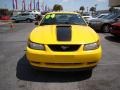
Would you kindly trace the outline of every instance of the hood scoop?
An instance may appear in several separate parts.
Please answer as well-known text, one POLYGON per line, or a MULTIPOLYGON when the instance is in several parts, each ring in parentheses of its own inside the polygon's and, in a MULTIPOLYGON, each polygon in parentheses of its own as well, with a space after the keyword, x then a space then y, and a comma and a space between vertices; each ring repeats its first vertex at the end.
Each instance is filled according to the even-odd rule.
POLYGON ((56 28, 57 32, 56 30, 57 34, 56 33, 57 36, 57 40, 60 41, 71 41, 72 33, 71 26, 69 25, 60 25, 56 26, 56 28))

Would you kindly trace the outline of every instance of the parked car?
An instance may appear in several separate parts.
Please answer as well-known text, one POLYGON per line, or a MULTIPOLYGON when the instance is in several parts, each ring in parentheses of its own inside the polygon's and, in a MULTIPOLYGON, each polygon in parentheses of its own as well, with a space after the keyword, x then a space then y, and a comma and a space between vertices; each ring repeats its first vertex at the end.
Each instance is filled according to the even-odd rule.
POLYGON ((25 21, 28 22, 33 22, 35 20, 35 16, 30 14, 31 13, 22 13, 15 16, 12 16, 11 19, 14 20, 15 20, 15 22, 25 21))
POLYGON ((89 13, 85 12, 87 13, 83 13, 82 16, 86 21, 88 24, 89 22, 89 20, 93 19, 93 16, 89 13))
POLYGON ((36 10, 31 10, 33 11, 28 11, 28 13, 33 14, 36 18, 38 15, 42 15, 40 14, 42 13, 36 10))
POLYGON ((82 16, 89 24, 90 20, 93 20, 103 18, 103 17, 108 15, 108 13, 104 14, 101 14, 96 17, 94 17, 90 15, 86 16, 82 16))
POLYGON ((104 32, 109 32, 111 27, 111 24, 117 22, 120 18, 120 14, 110 14, 110 15, 103 17, 104 18, 90 20, 89 25, 97 31, 98 30, 104 32))
POLYGON ((111 25, 112 29, 111 27, 110 33, 115 36, 120 36, 120 21, 111 25))
POLYGON ((40 23, 39 25, 37 22, 35 23, 37 26, 31 33, 28 39, 28 43, 26 51, 26 55, 29 62, 32 67, 36 67, 41 69, 54 70, 92 70, 97 64, 101 58, 101 53, 102 53, 100 41, 98 34, 91 28, 90 28, 80 15, 78 13, 70 12, 50 12, 52 13, 47 13, 40 23))
POLYGON ((86 21, 88 24, 90 20, 95 19, 91 16, 82 16, 86 21))
POLYGON ((10 20, 10 16, 2 15, 1 17, 0 15, 0 20, 10 20))
POLYGON ((96 18, 93 19, 97 19, 104 18, 104 17, 110 15, 107 13, 103 14, 98 15, 96 18))

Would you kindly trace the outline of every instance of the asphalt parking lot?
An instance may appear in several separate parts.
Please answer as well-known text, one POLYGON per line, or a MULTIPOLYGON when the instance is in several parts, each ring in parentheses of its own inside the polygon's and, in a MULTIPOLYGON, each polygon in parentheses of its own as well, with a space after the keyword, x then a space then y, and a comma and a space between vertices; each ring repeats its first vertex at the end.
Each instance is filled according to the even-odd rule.
POLYGON ((4 28, 5 27, 0 26, 0 90, 120 90, 120 39, 113 37, 111 34, 107 33, 99 33, 101 40, 103 51, 103 56, 97 67, 94 69, 92 73, 90 72, 56 72, 36 71, 32 69, 31 68, 28 63, 24 55, 25 53, 26 45, 28 36, 31 31, 35 26, 33 23, 16 23, 13 29, 9 29, 11 28, 9 26, 4 28))

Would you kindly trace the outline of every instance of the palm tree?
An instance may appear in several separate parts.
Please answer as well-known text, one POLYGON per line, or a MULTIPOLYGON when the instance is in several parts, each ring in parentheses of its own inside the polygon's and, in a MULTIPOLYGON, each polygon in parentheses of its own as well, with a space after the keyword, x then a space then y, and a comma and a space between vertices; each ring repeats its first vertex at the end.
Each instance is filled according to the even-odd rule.
POLYGON ((96 12, 96 8, 95 7, 91 7, 90 10, 92 13, 93 16, 94 12, 96 12))
POLYGON ((82 15, 84 10, 85 10, 84 6, 81 6, 79 10, 81 11, 81 13, 82 15))
POLYGON ((63 9, 62 5, 56 4, 53 6, 53 11, 62 11, 63 9))
POLYGON ((115 11, 115 8, 114 7, 110 7, 109 9, 109 13, 110 11, 111 13, 115 11))

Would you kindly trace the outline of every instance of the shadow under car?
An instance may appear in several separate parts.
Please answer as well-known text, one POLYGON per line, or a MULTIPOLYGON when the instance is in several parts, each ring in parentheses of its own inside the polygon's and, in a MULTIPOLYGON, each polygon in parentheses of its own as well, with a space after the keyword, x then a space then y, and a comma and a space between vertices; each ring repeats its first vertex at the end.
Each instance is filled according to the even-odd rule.
POLYGON ((81 71, 77 72, 79 71, 73 72, 65 72, 59 71, 61 72, 57 71, 48 71, 33 69, 30 65, 28 61, 25 56, 25 55, 18 61, 16 71, 16 75, 18 79, 27 81, 40 82, 72 82, 85 80, 90 78, 92 74, 92 70, 86 71, 81 71))

